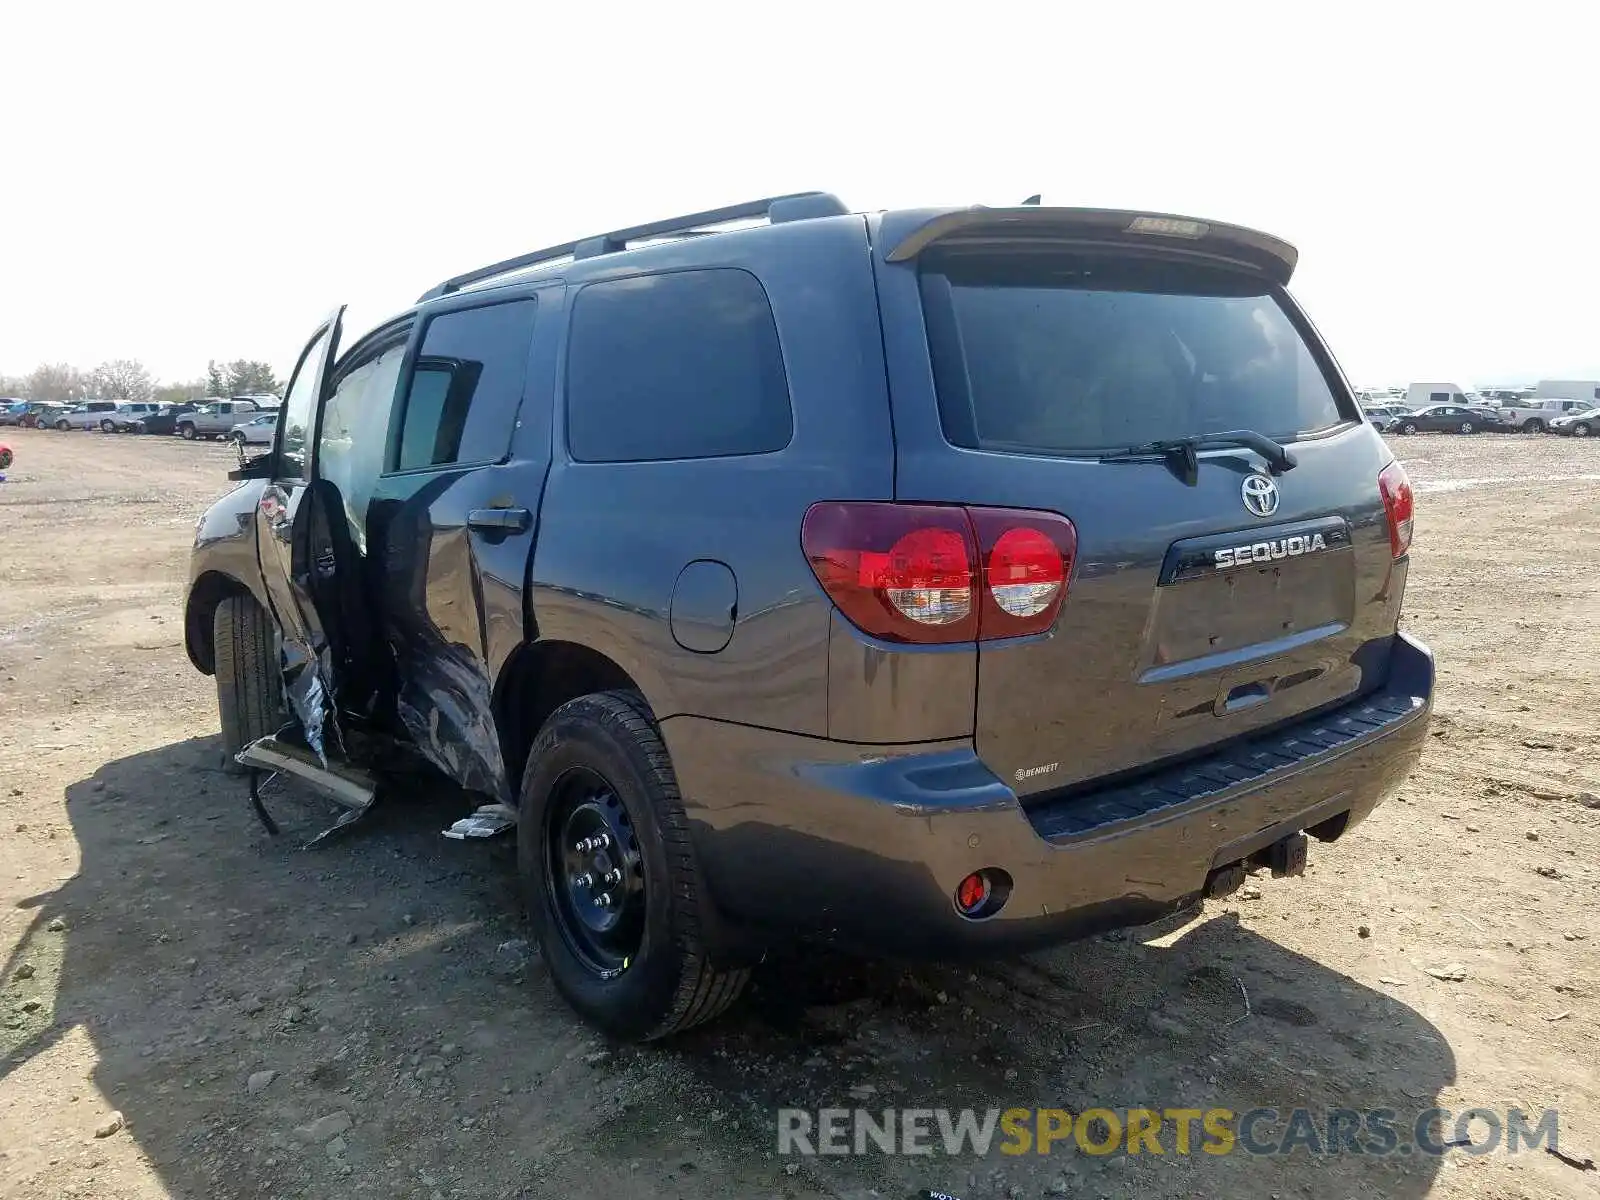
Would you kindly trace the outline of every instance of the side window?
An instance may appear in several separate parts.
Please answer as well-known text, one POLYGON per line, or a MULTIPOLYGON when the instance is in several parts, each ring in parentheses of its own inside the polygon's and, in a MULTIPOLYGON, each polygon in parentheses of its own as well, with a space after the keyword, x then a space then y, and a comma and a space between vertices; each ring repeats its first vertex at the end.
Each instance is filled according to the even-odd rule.
POLYGON ((317 380, 321 377, 321 366, 329 344, 331 329, 324 327, 311 341, 302 355, 283 403, 279 424, 279 456, 276 473, 283 479, 306 479, 306 450, 315 409, 317 380))
POLYGON ((1437 393, 1430 393, 1429 402, 1435 404, 1448 402, 1450 398, 1448 393, 1439 392, 1437 393))
POLYGON ((394 469, 403 470, 500 460, 508 450, 524 386, 536 301, 529 298, 440 314, 426 325, 405 401, 394 469))
POLYGON ((366 514, 374 483, 382 472, 388 423, 407 343, 404 338, 343 373, 325 404, 318 434, 315 474, 335 485, 341 494, 352 538, 359 550, 365 554, 366 514))
POLYGON ((793 437, 792 408, 774 319, 765 291, 755 277, 745 270, 723 268, 689 271, 595 283, 580 291, 572 312, 566 363, 566 416, 569 449, 576 460, 596 462, 647 461, 761 454, 783 449, 793 437))

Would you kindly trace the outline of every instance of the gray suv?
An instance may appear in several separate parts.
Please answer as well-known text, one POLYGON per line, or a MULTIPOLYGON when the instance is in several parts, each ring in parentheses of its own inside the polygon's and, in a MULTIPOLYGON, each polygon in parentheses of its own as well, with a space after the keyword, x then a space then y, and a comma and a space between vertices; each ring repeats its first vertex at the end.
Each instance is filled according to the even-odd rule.
POLYGON ((1298 874, 1310 836, 1336 841, 1407 777, 1424 741, 1435 675, 1430 651, 1398 630, 1413 524, 1413 489, 1286 287, 1297 252, 1275 237, 1220 223, 1154 214, 1031 206, 852 213, 830 194, 803 193, 652 223, 522 255, 447 280, 346 348, 335 311, 301 350, 271 450, 242 463, 198 530, 185 615, 189 658, 216 679, 226 749, 252 771, 287 771, 356 817, 387 789, 406 789, 408 755, 514 816, 526 905, 557 987, 582 1014, 618 1036, 657 1038, 713 1016, 734 1000, 761 954, 792 938, 824 939, 858 951, 940 956, 1012 952, 1156 919, 1237 887, 1249 869, 1298 874))

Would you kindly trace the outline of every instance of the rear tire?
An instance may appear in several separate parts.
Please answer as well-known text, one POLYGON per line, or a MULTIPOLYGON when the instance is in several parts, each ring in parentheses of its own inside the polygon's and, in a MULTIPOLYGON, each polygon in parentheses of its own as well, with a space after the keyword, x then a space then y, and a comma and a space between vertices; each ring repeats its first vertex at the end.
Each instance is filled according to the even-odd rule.
POLYGON ((705 894, 674 773, 654 719, 641 695, 630 691, 608 691, 581 697, 559 707, 538 733, 522 780, 518 834, 518 865, 526 906, 556 988, 579 1014, 612 1035, 631 1041, 648 1041, 676 1033, 717 1016, 736 1000, 748 980, 748 968, 719 969, 711 963, 703 938, 705 894), (607 906, 619 906, 617 929, 598 935, 592 933, 573 904, 575 884, 563 865, 574 821, 596 805, 583 802, 596 784, 615 825, 629 840, 616 862, 626 878, 607 890, 607 906), (639 903, 637 942, 616 936, 639 903))
POLYGON ((286 721, 275 634, 270 617, 251 595, 226 596, 215 609, 213 641, 215 675, 224 754, 224 768, 241 774, 244 770, 232 757, 247 744, 280 729, 286 721))
POLYGON ((1475 425, 1470 421, 1466 421, 1461 424, 1459 430, 1461 434, 1466 435, 1474 434, 1477 430, 1475 425))

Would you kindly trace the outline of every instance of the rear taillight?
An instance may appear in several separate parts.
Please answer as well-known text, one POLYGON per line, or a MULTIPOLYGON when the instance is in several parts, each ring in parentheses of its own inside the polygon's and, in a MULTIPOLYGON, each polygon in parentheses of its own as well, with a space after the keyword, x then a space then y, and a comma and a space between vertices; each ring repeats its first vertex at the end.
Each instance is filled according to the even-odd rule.
POLYGON ((1020 636, 1045 631, 1053 625, 1067 590, 1077 546, 1076 530, 1069 520, 1054 513, 972 507, 969 511, 982 554, 983 570, 979 636, 986 639, 1020 636))
POLYGON ((1412 486, 1401 464, 1395 460, 1380 472, 1378 483, 1387 518, 1393 559, 1398 560, 1407 553, 1412 541, 1414 517, 1414 495, 1412 486))
POLYGON ((1072 523, 1057 514, 1030 511, 878 502, 822 502, 809 508, 802 526, 802 547, 820 583, 844 616, 864 632, 886 640, 913 643, 947 643, 1020 636, 1045 631, 1053 624, 1068 587, 1077 543, 1072 523))

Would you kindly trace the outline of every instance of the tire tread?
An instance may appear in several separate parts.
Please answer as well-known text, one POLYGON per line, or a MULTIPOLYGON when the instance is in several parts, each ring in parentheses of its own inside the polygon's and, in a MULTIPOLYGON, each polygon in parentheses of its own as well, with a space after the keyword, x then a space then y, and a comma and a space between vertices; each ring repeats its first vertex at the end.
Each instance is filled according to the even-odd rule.
MULTIPOLYGON (((642 753, 655 785, 649 798, 663 839, 671 892, 676 900, 672 934, 680 965, 676 990, 663 1015, 640 1036, 641 1041, 661 1039, 717 1017, 736 1001, 749 981, 749 968, 719 968, 714 965, 704 943, 701 888, 694 851, 676 777, 658 727, 643 696, 634 690, 619 690, 588 694, 562 707, 569 710, 581 706, 590 710, 584 717, 611 726, 642 753)), ((550 721, 532 749, 530 763, 537 761, 556 722, 550 721)))
POLYGON ((281 689, 277 686, 274 635, 264 612, 252 596, 225 596, 214 613, 214 661, 220 718, 225 753, 230 757, 250 742, 273 732, 282 725, 281 689))

